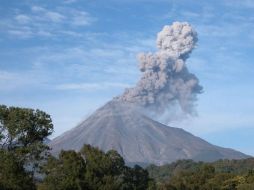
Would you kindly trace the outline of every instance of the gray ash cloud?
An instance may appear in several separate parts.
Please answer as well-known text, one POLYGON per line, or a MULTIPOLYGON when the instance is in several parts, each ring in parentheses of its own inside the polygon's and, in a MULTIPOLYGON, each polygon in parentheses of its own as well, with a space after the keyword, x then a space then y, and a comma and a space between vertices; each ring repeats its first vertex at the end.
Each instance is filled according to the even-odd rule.
POLYGON ((191 114, 195 113, 195 103, 197 99, 197 95, 202 92, 202 86, 200 86, 198 78, 194 74, 189 72, 186 63, 187 59, 197 43, 197 34, 190 24, 183 22, 175 22, 171 25, 167 25, 157 34, 157 43, 158 51, 154 53, 142 53, 138 55, 139 67, 142 75, 135 87, 126 89, 122 95, 115 98, 115 100, 131 103, 135 105, 146 109, 155 113, 162 114, 173 110, 176 106, 180 107, 181 111, 186 114, 191 114))

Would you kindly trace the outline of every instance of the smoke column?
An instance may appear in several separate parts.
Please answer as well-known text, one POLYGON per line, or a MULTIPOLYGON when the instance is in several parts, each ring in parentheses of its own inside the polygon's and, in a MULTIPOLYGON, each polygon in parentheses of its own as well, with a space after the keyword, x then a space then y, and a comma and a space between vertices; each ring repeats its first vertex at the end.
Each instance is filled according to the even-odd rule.
POLYGON ((198 78, 193 74, 189 72, 186 64, 186 60, 194 48, 197 41, 197 34, 190 24, 186 23, 175 22, 171 25, 166 25, 157 36, 157 43, 158 51, 154 53, 142 53, 138 55, 139 65, 140 71, 143 73, 140 80, 137 83, 135 87, 127 89, 125 91, 122 95, 115 98, 117 100, 130 103, 161 115, 166 112, 173 112, 177 105, 183 113, 192 115, 195 111, 195 102, 197 99, 197 95, 202 92, 202 88, 199 84, 198 78))

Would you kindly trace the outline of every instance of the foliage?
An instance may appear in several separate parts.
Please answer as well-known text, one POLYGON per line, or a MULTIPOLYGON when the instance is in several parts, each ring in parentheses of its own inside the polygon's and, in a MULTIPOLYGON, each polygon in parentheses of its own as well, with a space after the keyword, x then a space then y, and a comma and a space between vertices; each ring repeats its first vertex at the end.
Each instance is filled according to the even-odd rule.
POLYGON ((186 170, 193 171, 197 170, 201 163, 202 162, 195 162, 192 160, 179 160, 170 164, 166 164, 161 166, 151 165, 147 167, 147 169, 149 172, 150 177, 156 179, 157 182, 162 182, 173 176, 179 174, 177 173, 182 172, 186 170))
POLYGON ((34 190, 35 188, 31 174, 25 171, 22 165, 18 162, 13 154, 14 153, 9 152, 5 150, 0 150, 0 189, 3 190, 30 190, 34 190))
POLYGON ((106 154, 97 148, 95 148, 89 145, 85 145, 82 149, 81 152, 85 159, 86 163, 86 167, 85 176, 88 182, 88 185, 89 189, 99 189, 102 187, 112 187, 112 189, 119 189, 122 183, 122 178, 121 174, 123 173, 124 166, 124 162, 122 158, 117 152, 113 151, 107 152, 106 154))
POLYGON ((50 116, 43 111, 23 108, 13 107, 7 107, 3 105, 0 108, 0 148, 12 152, 19 161, 28 167, 36 169, 39 161, 43 160, 46 155, 48 148, 43 142, 46 137, 50 135, 53 131, 53 125, 50 116))
POLYGON ((215 168, 217 172, 221 172, 232 173, 241 175, 246 173, 246 171, 253 170, 254 170, 254 159, 252 158, 247 158, 249 159, 233 160, 226 160, 228 159, 223 160, 219 160, 213 163, 212 163, 215 168))
POLYGON ((8 107, 0 104, 0 189, 7 190, 15 190, 24 189, 29 190, 35 189, 34 178, 34 173, 39 168, 39 164, 47 157, 48 153, 48 148, 43 142, 46 137, 52 133, 53 129, 52 122, 50 116, 43 111, 23 108, 13 107, 8 107))
POLYGON ((76 190, 82 189, 86 186, 85 181, 84 173, 86 165, 80 153, 76 153, 75 151, 62 151, 60 154, 58 159, 54 157, 50 157, 48 160, 47 165, 45 166, 43 171, 45 172, 46 176, 44 180, 43 184, 39 185, 39 189, 52 190, 65 190, 69 189, 76 190))
POLYGON ((193 161, 187 160, 178 161, 173 163, 162 166, 155 166, 153 165, 148 167, 149 174, 154 176, 157 181, 158 189, 167 190, 244 190, 253 189, 254 179, 254 172, 253 168, 254 164, 252 157, 248 159, 238 160, 220 160, 209 164, 200 162, 197 163, 193 161))
POLYGON ((69 189, 73 190, 77 189, 94 190, 145 190, 150 188, 155 187, 155 183, 150 179, 147 171, 139 166, 132 168, 126 166, 122 157, 115 151, 111 150, 105 153, 97 148, 93 147, 89 145, 84 145, 80 152, 77 153, 73 151, 62 151, 59 156, 59 158, 50 157, 44 168, 46 176, 43 181, 39 186, 40 190, 48 189, 65 190, 69 189))

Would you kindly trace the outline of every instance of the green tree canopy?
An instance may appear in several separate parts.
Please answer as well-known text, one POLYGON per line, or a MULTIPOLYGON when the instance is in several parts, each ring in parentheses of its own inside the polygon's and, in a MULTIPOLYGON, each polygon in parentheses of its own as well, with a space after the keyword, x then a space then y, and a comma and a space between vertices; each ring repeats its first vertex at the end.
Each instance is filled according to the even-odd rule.
MULTIPOLYGON (((39 190, 49 190, 53 189, 58 190, 74 190, 78 189, 83 190, 145 190, 152 186, 155 187, 155 185, 149 177, 148 172, 144 169, 138 166, 131 168, 125 165, 123 158, 116 151, 112 150, 105 153, 97 148, 93 147, 89 145, 84 145, 80 152, 68 151, 62 151, 58 157, 60 158, 50 157, 44 168, 46 176, 43 181, 39 186, 39 190)), ((151 189, 155 190, 155 188, 150 188, 151 189)))
POLYGON ((33 182, 32 175, 24 170, 23 165, 20 164, 16 159, 12 152, 9 152, 5 150, 0 150, 0 189, 3 190, 34 190, 35 186, 33 182))
POLYGON ((0 148, 15 153, 16 158, 21 162, 25 164, 29 164, 42 160, 47 152, 48 148, 43 142, 46 137, 53 133, 53 126, 52 121, 49 115, 42 111, 24 108, 14 107, 9 107, 2 105, 0 107, 0 148))
POLYGON ((76 153, 75 151, 62 151, 60 154, 58 159, 54 157, 50 157, 46 165, 43 170, 46 175, 44 181, 39 187, 40 190, 75 190, 86 189, 85 171, 86 167, 85 162, 80 153, 76 153))
POLYGON ((85 146, 81 149, 81 153, 84 157, 86 162, 86 178, 88 182, 89 189, 99 189, 103 187, 103 188, 108 189, 109 187, 113 190, 115 189, 116 190, 120 189, 123 183, 123 173, 124 167, 125 167, 123 158, 115 151, 109 151, 105 153, 97 148, 93 147, 89 145, 83 145, 85 146))
POLYGON ((13 107, 8 107, 0 104, 0 189, 3 190, 31 190, 35 189, 35 185, 34 172, 39 168, 39 164, 43 162, 48 155, 49 148, 43 142, 46 137, 50 135, 53 131, 53 125, 50 116, 43 111, 23 108, 13 107))

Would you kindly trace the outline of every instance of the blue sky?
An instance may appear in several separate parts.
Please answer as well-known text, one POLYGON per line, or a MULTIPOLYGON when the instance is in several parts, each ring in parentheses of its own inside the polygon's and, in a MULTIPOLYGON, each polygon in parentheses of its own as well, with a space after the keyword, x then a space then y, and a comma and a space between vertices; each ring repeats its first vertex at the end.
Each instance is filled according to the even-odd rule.
POLYGON ((234 148, 254 156, 254 142, 252 138, 254 133, 254 65, 253 61, 254 43, 254 1, 250 0, 132 0, 64 0, 58 1, 40 0, 2 0, 0 7, 0 104, 2 104, 43 109, 51 115, 55 125, 54 137, 73 127, 97 108, 113 97, 121 93, 126 88, 134 85, 140 76, 137 66, 136 56, 138 52, 156 51, 156 35, 164 25, 170 24, 175 21, 186 21, 193 25, 198 33, 199 39, 198 45, 187 62, 189 69, 199 77, 201 84, 204 88, 204 93, 200 95, 197 104, 198 116, 172 126, 181 127, 217 145, 234 148))

